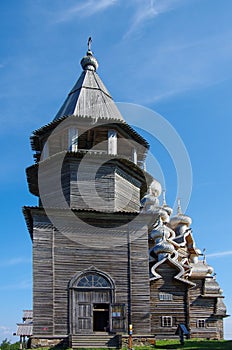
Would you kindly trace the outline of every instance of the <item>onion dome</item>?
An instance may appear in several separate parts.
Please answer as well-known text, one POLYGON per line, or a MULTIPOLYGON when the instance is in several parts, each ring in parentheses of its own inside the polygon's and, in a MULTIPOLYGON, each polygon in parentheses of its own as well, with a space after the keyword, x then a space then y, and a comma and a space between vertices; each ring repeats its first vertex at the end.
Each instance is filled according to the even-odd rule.
POLYGON ((169 214, 168 216, 167 211, 162 208, 158 208, 160 209, 157 209, 156 213, 157 211, 157 213, 160 217, 164 223, 169 222, 169 214))
POLYGON ((156 180, 154 178, 150 186, 151 194, 156 197, 159 197, 162 191, 162 189, 161 184, 156 180))
POLYGON ((186 225, 188 228, 191 225, 192 221, 192 219, 188 216, 182 213, 181 207, 180 204, 180 198, 178 201, 178 206, 177 215, 171 218, 170 221, 170 225, 174 230, 177 226, 182 225, 186 225))
POLYGON ((170 233, 169 229, 165 226, 159 226, 158 228, 151 231, 150 235, 152 239, 156 241, 158 239, 160 239, 164 237, 165 239, 169 238, 170 234, 170 233))
POLYGON ((150 193, 147 194, 143 197, 141 201, 141 205, 142 205, 145 211, 150 211, 148 210, 152 207, 153 208, 154 206, 158 207, 159 205, 159 201, 157 197, 155 197, 150 193))
POLYGON ((157 210, 157 207, 159 207, 159 201, 158 197, 160 196, 162 190, 161 185, 158 181, 154 179, 149 187, 148 193, 143 197, 141 201, 141 205, 143 206, 143 212, 148 213, 152 213, 157 210))
POLYGON ((153 252, 157 255, 159 260, 167 256, 167 255, 171 255, 174 251, 175 250, 174 246, 170 243, 165 241, 163 241, 159 243, 153 248, 153 252))
POLYGON ((88 42, 88 50, 86 54, 87 55, 83 57, 81 61, 81 65, 83 69, 83 70, 87 70, 96 71, 98 67, 98 63, 91 50, 91 45, 92 41, 91 37, 89 37, 88 42))
POLYGON ((213 267, 209 265, 208 266, 208 274, 210 274, 211 275, 214 271, 213 267))
POLYGON ((208 276, 212 276, 211 275, 213 271, 213 268, 209 265, 203 261, 199 261, 196 263, 190 263, 191 267, 191 277, 198 278, 204 278, 208 276))
POLYGON ((81 65, 83 69, 83 70, 87 70, 96 71, 98 67, 98 63, 96 58, 93 55, 92 51, 88 50, 86 56, 83 57, 81 61, 81 65))

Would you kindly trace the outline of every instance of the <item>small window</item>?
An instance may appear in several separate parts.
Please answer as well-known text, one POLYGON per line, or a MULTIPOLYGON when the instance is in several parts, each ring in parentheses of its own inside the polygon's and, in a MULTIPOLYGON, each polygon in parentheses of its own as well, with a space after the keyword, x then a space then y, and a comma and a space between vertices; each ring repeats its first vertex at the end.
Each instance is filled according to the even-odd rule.
POLYGON ((137 165, 137 149, 134 147, 132 150, 132 162, 137 165))
POLYGON ((69 150, 73 152, 77 152, 78 150, 78 129, 76 128, 69 128, 68 131, 68 150, 69 150))
POLYGON ((162 316, 162 327, 172 327, 172 317, 170 316, 162 316))
POLYGON ((108 130, 108 154, 117 155, 117 132, 114 130, 108 130))
POLYGON ((197 322, 197 327, 200 328, 205 328, 205 320, 203 319, 198 319, 197 322))
POLYGON ((159 300, 162 301, 172 301, 173 299, 173 295, 169 293, 166 293, 162 292, 160 293, 159 294, 159 300))

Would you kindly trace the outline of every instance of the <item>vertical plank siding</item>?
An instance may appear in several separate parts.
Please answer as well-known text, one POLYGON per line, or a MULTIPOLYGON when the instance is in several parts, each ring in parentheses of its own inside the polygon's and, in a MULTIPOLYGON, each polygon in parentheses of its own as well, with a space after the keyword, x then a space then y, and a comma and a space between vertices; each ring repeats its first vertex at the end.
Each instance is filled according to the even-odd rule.
MULTIPOLYGON (((137 333, 146 334, 150 332, 150 310, 149 306, 150 296, 149 289, 147 228, 141 223, 137 225, 137 230, 129 224, 123 228, 109 228, 108 232, 104 231, 101 240, 108 241, 111 246, 97 249, 90 246, 97 244, 98 237, 94 236, 94 227, 92 227, 91 234, 86 245, 79 243, 77 237, 85 228, 80 225, 75 233, 72 228, 64 234, 54 229, 44 214, 43 210, 34 209, 34 215, 33 249, 34 289, 33 295, 34 301, 34 336, 53 336, 68 335, 70 331, 69 326, 70 318, 69 283, 75 274, 80 273, 94 266, 98 270, 103 271, 111 277, 115 284, 115 294, 112 302, 126 304, 127 313, 131 301, 132 321, 137 333), (129 296, 128 262, 128 233, 130 237, 131 261, 131 293, 129 296)), ((126 222, 125 215, 119 215, 120 222, 126 222)), ((67 218, 64 227, 70 227, 70 218, 67 218)), ((99 213, 101 221, 104 217, 99 213)), ((107 217, 112 221, 113 217, 107 217)))
POLYGON ((131 278, 132 304, 131 307, 131 320, 133 325, 134 333, 137 334, 150 334, 151 329, 150 310, 150 289, 149 274, 148 241, 147 229, 146 226, 141 228, 140 232, 137 231, 135 226, 132 222, 129 226, 131 233, 129 238, 130 244, 131 272, 130 270, 131 278))
POLYGON ((51 225, 45 225, 37 223, 35 226, 33 234, 33 314, 33 334, 53 335, 53 277, 53 259, 52 250, 53 230, 51 225))

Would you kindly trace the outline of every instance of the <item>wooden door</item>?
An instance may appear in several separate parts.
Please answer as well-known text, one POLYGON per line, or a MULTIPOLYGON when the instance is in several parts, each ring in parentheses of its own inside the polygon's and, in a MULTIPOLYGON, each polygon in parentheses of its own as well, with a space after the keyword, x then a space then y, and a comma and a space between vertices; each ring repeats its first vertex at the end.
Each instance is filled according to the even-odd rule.
POLYGON ((76 330, 82 333, 82 332, 85 333, 91 332, 92 328, 92 315, 91 304, 83 304, 79 303, 78 305, 77 303, 77 318, 76 316, 77 325, 76 323, 77 328, 76 330))
POLYGON ((75 293, 75 306, 76 310, 75 317, 75 333, 90 333, 92 330, 92 310, 91 295, 91 291, 86 291, 82 290, 84 291, 79 291, 75 293))
MULTIPOLYGON (((97 322, 95 317, 95 324, 94 323, 94 305, 103 305, 107 304, 110 305, 111 301, 111 291, 106 289, 107 290, 94 289, 96 290, 84 290, 76 292, 76 296, 75 298, 76 302, 75 306, 76 310, 75 315, 75 333, 91 333, 95 330, 98 330, 98 326, 96 323, 97 322)), ((100 318, 99 321, 100 323, 100 318)), ((108 314, 109 315, 109 311, 108 314)))
POLYGON ((92 333, 95 331, 101 331, 109 328, 110 320, 110 306, 114 298, 114 284, 104 273, 98 273, 94 270, 73 279, 70 283, 70 330, 72 334, 84 333, 85 334, 92 333))

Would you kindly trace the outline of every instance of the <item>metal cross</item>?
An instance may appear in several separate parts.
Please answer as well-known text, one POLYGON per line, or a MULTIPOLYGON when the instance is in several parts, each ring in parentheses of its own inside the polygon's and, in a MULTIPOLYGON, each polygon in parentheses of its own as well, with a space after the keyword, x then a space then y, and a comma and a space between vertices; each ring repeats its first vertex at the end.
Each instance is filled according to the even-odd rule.
POLYGON ((91 51, 91 47, 92 39, 93 38, 89 37, 88 42, 88 51, 91 51))

